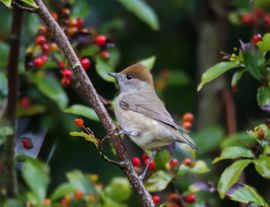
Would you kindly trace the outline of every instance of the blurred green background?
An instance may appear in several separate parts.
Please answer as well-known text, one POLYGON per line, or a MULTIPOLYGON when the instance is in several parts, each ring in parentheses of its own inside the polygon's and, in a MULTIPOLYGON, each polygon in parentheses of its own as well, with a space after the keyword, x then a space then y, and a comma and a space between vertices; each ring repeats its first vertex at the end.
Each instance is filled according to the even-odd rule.
MULTIPOLYGON (((226 112, 226 104, 222 97, 224 89, 230 94, 235 105, 237 131, 244 131, 266 116, 258 107, 256 101, 256 90, 258 83, 248 75, 244 75, 238 86, 237 92, 233 94, 230 88, 231 73, 209 85, 199 94, 196 90, 202 72, 221 60, 220 51, 231 53, 234 47, 239 45, 239 40, 250 41, 252 34, 269 30, 264 27, 253 27, 234 22, 229 19, 229 14, 240 11, 251 11, 252 7, 247 0, 207 0, 172 0, 168 1, 160 0, 145 0, 152 7, 158 18, 160 29, 155 31, 116 1, 100 0, 79 0, 73 2, 73 13, 75 17, 85 18, 85 26, 94 27, 98 34, 106 34, 115 44, 120 56, 116 69, 118 71, 147 57, 156 56, 156 61, 152 72, 156 81, 160 79, 162 72, 167 70, 172 73, 176 71, 182 74, 183 81, 159 91, 159 95, 165 103, 168 110, 180 125, 181 116, 186 112, 192 112, 195 116, 195 123, 192 130, 194 136, 203 130, 210 128, 221 133, 221 137, 226 137, 228 133, 226 112)), ((45 142, 39 157, 50 165, 52 178, 51 189, 60 183, 65 182, 65 172, 75 169, 98 174, 102 183, 108 183, 112 177, 123 174, 118 168, 101 160, 94 146, 85 140, 70 136, 68 132, 77 130, 73 123, 75 116, 59 112, 53 113, 53 108, 50 114, 41 116, 41 123, 48 127, 45 142), (51 157, 48 161, 49 153, 51 157)), ((35 14, 25 14, 20 61, 20 71, 24 70, 23 66, 26 49, 32 42, 40 22, 35 14)), ((6 45, 10 37, 11 12, 1 5, 0 10, 1 25, 0 30, 0 64, 5 66, 7 58, 6 45)), ((117 93, 115 84, 102 80, 94 70, 90 70, 89 75, 99 93, 108 99, 113 99, 117 93)), ((248 172, 248 180, 254 185, 259 187, 259 191, 269 195, 269 189, 262 189, 261 184, 265 181, 252 172, 248 172)), ((87 125, 93 130, 98 138, 106 135, 100 123, 92 121, 87 121, 87 125)), ((21 93, 29 95, 33 100, 42 102, 42 96, 33 89, 21 86, 21 93)), ((217 146, 204 154, 198 152, 198 156, 211 161, 211 157, 218 155, 218 149, 221 139, 219 139, 217 146)), ((127 140, 125 142, 132 155, 140 154, 140 150, 132 143, 127 140)), ((80 99, 73 91, 68 91, 71 103, 81 103, 80 99)), ((206 136, 201 136, 199 142, 212 142, 210 133, 206 136)), ((52 11, 58 2, 50 0, 52 11)), ((218 165, 214 172, 221 172, 222 166, 218 165)), ((108 143, 106 152, 113 157, 108 143)), ((219 176, 215 175, 213 180, 217 180, 219 176)), ((228 206, 225 202, 224 206, 228 206)))

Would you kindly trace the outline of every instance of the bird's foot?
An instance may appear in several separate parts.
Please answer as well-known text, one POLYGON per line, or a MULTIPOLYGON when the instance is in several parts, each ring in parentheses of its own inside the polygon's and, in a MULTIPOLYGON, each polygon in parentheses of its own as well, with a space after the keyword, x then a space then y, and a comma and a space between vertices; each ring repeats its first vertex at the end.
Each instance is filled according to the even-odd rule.
POLYGON ((125 135, 135 137, 139 136, 141 133, 138 131, 127 129, 121 129, 116 132, 118 136, 119 135, 125 135))

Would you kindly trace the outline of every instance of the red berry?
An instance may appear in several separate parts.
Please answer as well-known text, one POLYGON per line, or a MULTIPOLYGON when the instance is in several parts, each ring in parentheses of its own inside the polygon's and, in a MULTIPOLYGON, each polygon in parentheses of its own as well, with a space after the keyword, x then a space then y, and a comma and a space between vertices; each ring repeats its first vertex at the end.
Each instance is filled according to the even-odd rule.
POLYGON ((26 108, 29 107, 30 103, 30 101, 28 97, 24 96, 25 97, 21 97, 19 101, 19 103, 22 108, 26 108))
POLYGON ((61 80, 61 85, 64 87, 66 87, 70 85, 71 81, 71 79, 69 78, 63 77, 61 80))
POLYGON ((154 160, 153 159, 150 161, 149 168, 150 170, 154 171, 156 168, 154 160))
POLYGON ((156 195, 152 197, 153 202, 156 204, 158 204, 160 201, 160 196, 156 195))
POLYGON ((65 65, 65 64, 64 60, 62 60, 58 62, 58 65, 59 69, 64 69, 65 65))
POLYGON ((84 126, 84 120, 81 118, 77 118, 79 119, 75 119, 74 122, 76 126, 81 128, 82 127, 84 126))
POLYGON ((259 34, 257 34, 253 36, 252 39, 252 44, 254 45, 258 45, 256 44, 262 40, 262 36, 259 34))
POLYGON ((185 202, 190 203, 194 203, 196 200, 196 195, 194 194, 190 194, 186 196, 185 197, 185 202))
POLYGON ((183 128, 189 131, 189 129, 190 131, 192 127, 192 123, 190 122, 183 122, 182 125, 183 128))
POLYGON ((48 30, 47 29, 44 25, 40 25, 38 29, 39 34, 46 34, 48 30))
POLYGON ((183 162, 185 164, 183 165, 190 166, 191 166, 193 162, 190 158, 185 158, 183 162))
POLYGON ((179 202, 180 198, 180 196, 176 193, 171 193, 169 196, 169 200, 175 202, 179 202))
POLYGON ((43 54, 47 54, 50 50, 50 45, 48 43, 44 43, 46 44, 43 44, 42 48, 42 52, 43 54))
POLYGON ((182 121, 185 122, 193 122, 194 118, 193 114, 191 113, 185 113, 182 118, 182 121))
POLYGON ((248 14, 246 14, 242 16, 242 23, 245 25, 251 25, 255 23, 255 19, 252 15, 248 14))
POLYGON ((270 15, 265 15, 264 17, 264 21, 266 25, 266 26, 270 26, 270 15))
POLYGON ((45 198, 43 201, 43 204, 46 206, 50 206, 51 204, 51 200, 49 198, 45 198))
POLYGON ((76 21, 76 25, 78 29, 82 28, 84 23, 84 20, 80 18, 77 18, 76 21))
POLYGON ((37 69, 41 68, 44 64, 45 63, 43 58, 41 57, 36 57, 34 60, 34 64, 37 69))
POLYGON ((43 35, 38 35, 36 38, 36 44, 41 46, 46 43, 46 37, 43 35))
POLYGON ((95 43, 100 46, 104 46, 107 40, 106 36, 104 35, 98 35, 95 40, 95 43))
POLYGON ((66 78, 70 79, 71 77, 72 79, 72 71, 68 69, 64 69, 63 73, 63 77, 66 78))
POLYGON ((29 149, 33 148, 33 144, 31 139, 26 137, 27 138, 23 138, 21 142, 23 146, 25 149, 29 149))
POLYGON ((90 68, 91 64, 91 62, 89 58, 82 58, 80 61, 84 69, 87 70, 90 68))
POLYGON ((106 51, 101 51, 99 54, 99 56, 105 59, 109 59, 110 58, 110 54, 106 51))
POLYGON ((169 163, 170 167, 175 168, 179 165, 179 164, 178 160, 174 158, 175 159, 171 159, 169 163))
POLYGON ((141 164, 141 159, 140 161, 139 157, 133 157, 132 162, 133 166, 135 167, 139 167, 141 164))
POLYGON ((74 196, 75 200, 81 200, 83 196, 84 193, 79 190, 77 190, 74 192, 74 196))
POLYGON ((42 58, 44 63, 48 60, 48 56, 44 54, 44 55, 41 56, 41 58, 42 58))
POLYGON ((260 139, 263 139, 265 137, 265 133, 264 133, 263 129, 259 129, 256 134, 258 135, 256 136, 260 139))
POLYGON ((147 162, 145 161, 149 159, 149 156, 146 154, 144 154, 143 153, 142 158, 144 162, 145 163, 147 162))
POLYGON ((51 14, 54 19, 57 20, 58 18, 58 14, 56 12, 52 12, 51 14))
POLYGON ((253 14, 255 18, 259 18, 263 16, 264 15, 264 11, 260 9, 258 9, 258 8, 254 10, 253 13, 253 14))

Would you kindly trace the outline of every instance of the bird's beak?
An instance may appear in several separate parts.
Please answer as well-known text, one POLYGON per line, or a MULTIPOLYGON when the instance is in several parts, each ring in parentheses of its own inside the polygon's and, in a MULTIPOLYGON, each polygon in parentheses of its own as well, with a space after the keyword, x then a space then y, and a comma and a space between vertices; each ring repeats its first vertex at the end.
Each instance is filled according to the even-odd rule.
POLYGON ((114 73, 111 72, 107 74, 116 78, 116 79, 120 78, 120 75, 118 73, 114 73))

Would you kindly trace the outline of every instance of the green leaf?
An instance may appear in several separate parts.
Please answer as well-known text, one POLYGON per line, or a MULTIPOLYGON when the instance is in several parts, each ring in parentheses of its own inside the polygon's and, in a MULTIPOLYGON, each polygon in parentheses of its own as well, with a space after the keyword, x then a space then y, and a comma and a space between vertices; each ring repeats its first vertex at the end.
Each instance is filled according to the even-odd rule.
POLYGON ((164 149, 164 150, 159 151, 156 155, 155 158, 155 164, 157 169, 166 169, 166 164, 170 161, 171 157, 171 155, 169 151, 164 149))
POLYGON ((64 184, 59 185, 54 191, 51 196, 50 199, 53 201, 57 200, 64 197, 64 196, 74 192, 76 190, 72 184, 68 183, 64 183, 64 184))
POLYGON ((246 146, 246 144, 253 144, 257 142, 257 138, 253 136, 250 136, 248 133, 244 132, 239 132, 241 133, 237 133, 224 138, 224 140, 221 144, 221 148, 223 149, 232 146, 246 146))
POLYGON ((72 16, 78 18, 86 18, 89 14, 91 12, 90 5, 87 1, 78 1, 74 2, 74 3, 72 7, 72 16))
POLYGON ((93 109, 89 107, 83 105, 75 104, 65 109, 64 110, 65 113, 69 113, 85 117, 91 120, 98 121, 99 121, 99 119, 97 115, 93 109))
POLYGON ((160 171, 162 170, 158 171, 157 171, 151 175, 151 177, 145 182, 145 186, 148 191, 151 192, 158 192, 164 190, 172 180, 173 178, 174 177, 170 174, 164 171, 160 171))
POLYGON ((236 183, 238 179, 245 167, 246 167, 253 161, 249 160, 239 160, 237 161, 236 161, 224 170, 220 178, 217 189, 221 198, 225 198, 224 197, 229 189, 230 189, 232 185, 236 183))
POLYGON ((258 159, 254 160, 255 168, 256 170, 262 177, 270 179, 270 157, 266 155, 262 154, 263 155, 260 155, 258 159))
POLYGON ((107 196, 111 197, 114 201, 120 202, 128 200, 131 194, 131 190, 129 182, 126 178, 120 177, 114 177, 111 182, 104 190, 107 196))
POLYGON ((245 65, 246 70, 255 78, 259 80, 262 80, 264 77, 266 69, 265 64, 265 59, 263 55, 257 48, 253 47, 244 51, 243 50, 243 54, 245 65))
POLYGON ((49 182, 49 167, 40 161, 24 155, 20 155, 16 157, 20 160, 25 161, 24 166, 22 170, 22 175, 26 183, 32 191, 37 197, 39 201, 44 201, 42 200, 46 197, 47 189, 49 182))
POLYGON ((1 67, 6 67, 7 63, 8 56, 9 52, 9 45, 7 43, 1 42, 0 43, 0 67, 3 68, 1 67))
POLYGON ((84 138, 88 141, 93 142, 97 147, 98 141, 95 137, 85 133, 86 132, 70 132, 70 135, 73 136, 82 137, 84 138))
POLYGON ((2 3, 7 7, 11 7, 12 0, 1 0, 2 3))
POLYGON ((259 89, 258 87, 257 94, 257 102, 260 108, 263 110, 269 111, 270 109, 270 87, 260 87, 259 89))
POLYGON ((252 187, 244 184, 238 183, 237 183, 233 185, 226 194, 227 197, 231 200, 247 204, 256 204, 260 206, 267 207, 268 207, 268 205, 264 200, 262 196, 252 187))
POLYGON ((7 137, 8 136, 13 134, 14 132, 12 128, 8 126, 2 126, 4 127, 0 127, 0 146, 6 141, 7 137))
POLYGON ((175 71, 171 71, 170 74, 169 78, 166 81, 167 86, 184 86, 190 84, 191 81, 190 80, 189 76, 184 72, 180 70, 173 70, 175 71))
POLYGON ((156 57, 154 56, 150 56, 152 57, 149 57, 138 62, 145 66, 148 70, 152 70, 154 66, 156 59, 156 57))
POLYGON ((267 53, 265 52, 270 51, 270 33, 266 33, 263 37, 262 41, 258 42, 256 46, 258 46, 260 50, 262 53, 267 53))
POLYGON ((208 127, 210 128, 205 128, 196 133, 192 134, 192 137, 194 141, 199 147, 200 154, 204 154, 209 153, 209 151, 216 149, 218 147, 219 147, 221 141, 224 136, 224 130, 220 127, 208 127))
POLYGON ((240 66, 239 63, 231 62, 220 62, 212 67, 202 74, 201 80, 199 86, 198 85, 197 91, 200 91, 205 84, 209 82, 210 82, 223 74, 228 71, 232 69, 240 66))
POLYGON ((118 2, 122 4, 125 8, 133 13, 140 19, 147 24, 154 30, 159 30, 159 24, 158 19, 153 9, 149 6, 142 0, 135 0, 137 1, 131 0, 118 0, 118 2))
POLYGON ((244 73, 245 72, 247 71, 245 69, 241 69, 237 71, 233 74, 233 76, 231 82, 231 87, 232 87, 236 86, 244 73))
POLYGON ((68 98, 64 90, 59 83, 59 81, 55 78, 51 76, 48 76, 42 77, 38 75, 35 78, 35 83, 40 91, 47 97, 56 103, 59 108, 62 109, 66 108, 66 107, 68 104, 68 98))
POLYGON ((0 106, 2 101, 5 97, 7 97, 8 92, 7 83, 7 79, 6 75, 2 72, 0 72, 0 106))
POLYGON ((30 116, 43 113, 46 111, 46 107, 44 105, 40 104, 31 104, 29 107, 25 108, 23 108, 19 106, 17 107, 16 114, 19 117, 26 116, 30 116))
POLYGON ((38 8, 38 7, 34 0, 20 0, 30 6, 35 7, 33 8, 38 8))
POLYGON ((181 164, 179 167, 178 172, 177 170, 177 175, 182 176, 186 174, 191 174, 189 173, 196 174, 203 174, 209 171, 209 169, 207 165, 204 161, 200 160, 196 160, 198 161, 195 161, 195 165, 192 167, 186 166, 185 164, 181 164))
POLYGON ((213 162, 214 164, 220 161, 221 160, 227 159, 244 158, 254 158, 254 156, 253 152, 249 149, 241 147, 236 146, 231 146, 233 147, 224 148, 220 156, 214 159, 213 162))
POLYGON ((105 60, 101 58, 97 57, 96 60, 97 64, 96 65, 96 70, 100 77, 107 81, 114 82, 115 82, 115 78, 112 78, 114 77, 108 75, 109 72, 113 72, 114 70, 114 68, 110 66, 108 62, 105 60))
POLYGON ((67 177, 69 181, 73 186, 76 190, 77 189, 85 194, 96 194, 96 191, 94 186, 88 177, 81 172, 77 170, 75 170, 67 173, 67 177))
POLYGON ((24 207, 25 206, 22 201, 15 199, 9 199, 4 203, 3 207, 24 207))

